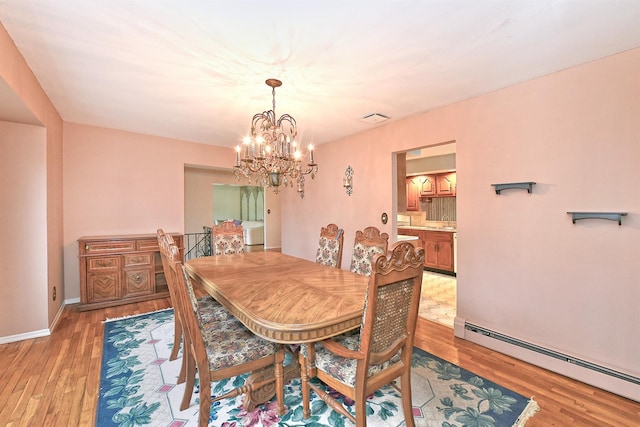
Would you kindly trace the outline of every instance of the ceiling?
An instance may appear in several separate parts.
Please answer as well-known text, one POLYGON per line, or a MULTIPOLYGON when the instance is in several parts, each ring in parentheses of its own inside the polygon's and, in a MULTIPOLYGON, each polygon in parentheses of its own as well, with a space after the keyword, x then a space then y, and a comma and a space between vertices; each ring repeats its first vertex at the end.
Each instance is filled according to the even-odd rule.
MULTIPOLYGON (((302 142, 318 145, 377 126, 619 52, 640 46, 640 0, 369 0, 273 1, 167 0, 0 0, 0 19, 65 122, 66 121, 225 146, 236 146, 248 131, 252 115, 272 108, 271 88, 263 82, 271 77, 284 81, 276 91, 276 115, 291 114, 297 120, 302 142), (391 117, 389 121, 369 124, 360 119, 375 112, 391 117)), ((34 120, 4 82, 0 81, 0 120, 34 120)))

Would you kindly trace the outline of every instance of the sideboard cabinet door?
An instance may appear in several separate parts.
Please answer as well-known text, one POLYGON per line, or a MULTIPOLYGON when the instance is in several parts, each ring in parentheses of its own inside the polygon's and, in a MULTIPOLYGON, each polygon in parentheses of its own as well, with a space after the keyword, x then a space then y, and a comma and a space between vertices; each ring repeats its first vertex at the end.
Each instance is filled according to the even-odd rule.
POLYGON ((89 257, 86 259, 87 267, 87 289, 88 293, 87 298, 88 302, 97 303, 119 300, 121 297, 120 275, 121 277, 120 256, 116 255, 99 257, 89 257))

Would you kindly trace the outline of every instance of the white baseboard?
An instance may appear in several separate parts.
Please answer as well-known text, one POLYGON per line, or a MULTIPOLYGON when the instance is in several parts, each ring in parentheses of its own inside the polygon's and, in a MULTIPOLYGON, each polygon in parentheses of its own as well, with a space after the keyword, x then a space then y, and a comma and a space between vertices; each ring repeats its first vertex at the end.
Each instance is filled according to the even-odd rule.
POLYGON ((4 344, 19 341, 47 336, 51 335, 50 329, 43 329, 41 330, 33 331, 21 334, 12 335, 10 336, 0 337, 0 344, 4 344))
POLYGON ((65 300, 59 309, 54 318, 52 322, 47 329, 43 329, 4 337, 0 337, 0 344, 4 344, 14 342, 42 337, 46 336, 50 336, 52 331, 54 330, 57 324, 60 319, 64 309, 67 304, 72 304, 76 302, 80 303, 80 298, 65 300))
POLYGON ((64 301, 64 305, 67 305, 80 303, 80 297, 76 298, 67 299, 64 301))
POLYGON ((57 324, 60 318, 67 303, 68 302, 64 301, 63 302, 50 325, 49 326, 49 331, 54 331, 57 324))
POLYGON ((554 349, 546 348, 495 332, 489 332, 480 326, 475 326, 480 331, 467 330, 465 320, 456 318, 454 329, 455 336, 469 341, 562 375, 636 401, 640 403, 640 377, 637 372, 627 372, 598 364, 594 362, 589 362, 587 358, 581 358, 571 355, 565 355, 554 349))

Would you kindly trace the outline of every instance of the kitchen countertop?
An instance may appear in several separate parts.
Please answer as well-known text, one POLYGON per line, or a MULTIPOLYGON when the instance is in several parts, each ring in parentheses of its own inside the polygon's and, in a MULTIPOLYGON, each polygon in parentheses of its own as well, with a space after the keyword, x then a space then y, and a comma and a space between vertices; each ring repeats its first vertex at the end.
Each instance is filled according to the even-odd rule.
POLYGON ((397 239, 398 242, 403 241, 409 241, 418 240, 418 236, 403 235, 399 235, 398 234, 397 239))

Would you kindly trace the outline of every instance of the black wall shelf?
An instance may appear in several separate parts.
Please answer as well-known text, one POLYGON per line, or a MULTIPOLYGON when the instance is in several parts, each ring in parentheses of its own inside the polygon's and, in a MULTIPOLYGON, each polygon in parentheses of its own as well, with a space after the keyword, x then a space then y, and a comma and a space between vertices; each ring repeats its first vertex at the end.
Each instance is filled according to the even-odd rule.
POLYGON ((516 183, 510 183, 494 184, 490 184, 495 187, 496 194, 500 194, 502 190, 513 189, 525 189, 530 195, 532 192, 532 188, 535 182, 518 182, 516 183))
POLYGON ((619 226, 621 225, 622 216, 626 216, 628 212, 568 212, 566 213, 572 215, 572 221, 574 225, 577 220, 588 219, 604 219, 608 220, 617 221, 619 226))

